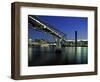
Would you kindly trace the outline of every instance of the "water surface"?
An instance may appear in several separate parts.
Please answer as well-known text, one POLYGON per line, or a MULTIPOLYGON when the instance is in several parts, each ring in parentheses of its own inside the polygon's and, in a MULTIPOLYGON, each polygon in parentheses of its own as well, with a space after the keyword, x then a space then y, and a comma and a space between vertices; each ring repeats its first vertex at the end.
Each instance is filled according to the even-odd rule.
POLYGON ((88 47, 62 47, 61 49, 57 49, 55 46, 43 47, 42 47, 38 45, 39 46, 29 46, 28 51, 29 49, 28 54, 28 66, 41 66, 56 65, 67 65, 82 64, 87 64, 88 62, 88 47))

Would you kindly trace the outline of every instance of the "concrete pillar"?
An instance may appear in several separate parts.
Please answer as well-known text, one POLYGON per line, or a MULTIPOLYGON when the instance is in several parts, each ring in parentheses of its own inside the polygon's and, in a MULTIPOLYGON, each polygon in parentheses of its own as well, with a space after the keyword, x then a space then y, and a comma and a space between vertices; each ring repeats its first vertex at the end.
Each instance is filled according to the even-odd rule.
POLYGON ((61 48, 61 39, 58 38, 56 42, 56 48, 61 48))

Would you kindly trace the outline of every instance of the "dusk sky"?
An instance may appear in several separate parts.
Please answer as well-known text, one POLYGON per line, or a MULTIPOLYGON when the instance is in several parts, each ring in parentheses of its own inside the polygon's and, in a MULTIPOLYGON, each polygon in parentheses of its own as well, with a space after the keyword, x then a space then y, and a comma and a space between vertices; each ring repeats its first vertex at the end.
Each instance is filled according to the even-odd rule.
MULTIPOLYGON (((78 39, 85 40, 83 39, 87 40, 88 39, 87 35, 88 37, 87 33, 88 35, 87 31, 88 33, 88 18, 84 17, 69 17, 65 16, 67 17, 59 16, 38 16, 38 18, 42 21, 51 25, 55 28, 59 30, 67 35, 67 39, 70 40, 74 40, 75 35, 75 31, 77 31, 78 37, 77 35, 78 39)), ((49 39, 49 40, 53 38, 48 36, 52 36, 50 34, 43 32, 39 32, 34 30, 30 24, 29 26, 30 28, 28 30, 28 37, 34 39, 44 38, 45 39, 49 39)))

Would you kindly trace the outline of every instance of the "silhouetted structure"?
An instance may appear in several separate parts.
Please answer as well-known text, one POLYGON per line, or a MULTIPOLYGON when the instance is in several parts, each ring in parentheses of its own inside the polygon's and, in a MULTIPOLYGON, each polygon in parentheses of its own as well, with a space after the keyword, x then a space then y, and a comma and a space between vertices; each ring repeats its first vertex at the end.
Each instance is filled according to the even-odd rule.
POLYGON ((77 31, 75 31, 75 47, 77 47, 77 31))

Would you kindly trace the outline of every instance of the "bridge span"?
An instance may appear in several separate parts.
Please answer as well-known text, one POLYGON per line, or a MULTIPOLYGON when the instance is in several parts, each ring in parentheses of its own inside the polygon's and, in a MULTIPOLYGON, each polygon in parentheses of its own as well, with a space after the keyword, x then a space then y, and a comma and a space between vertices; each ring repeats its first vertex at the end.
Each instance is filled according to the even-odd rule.
POLYGON ((48 33, 54 36, 55 36, 57 45, 59 47, 61 47, 61 43, 59 42, 64 41, 66 44, 67 40, 64 38, 65 34, 57 29, 55 29, 52 25, 45 23, 38 18, 39 17, 29 15, 28 18, 28 23, 29 23, 34 27, 32 28, 37 29, 48 33))

